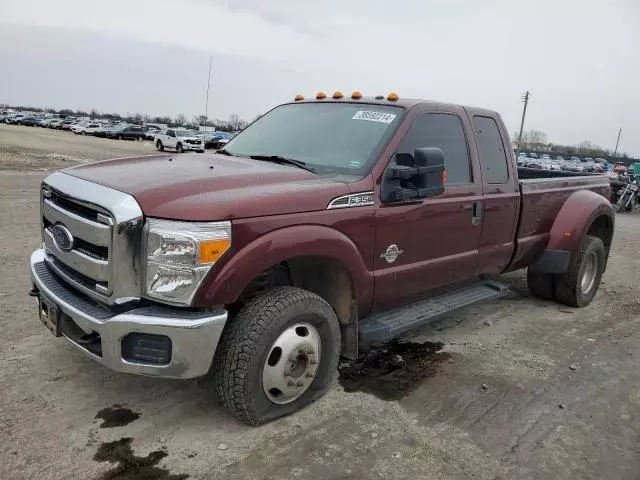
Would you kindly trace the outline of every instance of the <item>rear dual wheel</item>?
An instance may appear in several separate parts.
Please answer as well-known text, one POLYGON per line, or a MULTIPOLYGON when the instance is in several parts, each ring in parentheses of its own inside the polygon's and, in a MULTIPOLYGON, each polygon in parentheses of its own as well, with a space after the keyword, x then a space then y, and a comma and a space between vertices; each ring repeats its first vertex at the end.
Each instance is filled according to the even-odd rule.
POLYGON ((580 307, 587 306, 593 299, 599 287, 604 270, 606 259, 605 247, 601 239, 587 234, 583 240, 575 264, 568 272, 558 275, 534 273, 530 271, 527 272, 527 279, 530 292, 535 296, 547 300, 554 299, 569 306, 580 307))
POLYGON ((217 349, 213 366, 217 395, 236 418, 249 425, 259 425, 271 420, 294 412, 324 395, 330 386, 338 362, 341 340, 339 323, 333 310, 322 298, 310 292, 295 287, 279 287, 251 300, 227 326, 217 349))

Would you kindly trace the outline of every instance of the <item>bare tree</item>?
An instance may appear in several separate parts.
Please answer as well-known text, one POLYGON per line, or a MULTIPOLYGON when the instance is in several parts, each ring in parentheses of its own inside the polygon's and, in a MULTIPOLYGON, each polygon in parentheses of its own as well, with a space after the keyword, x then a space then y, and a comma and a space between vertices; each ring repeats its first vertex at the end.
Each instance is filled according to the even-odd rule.
POLYGON ((175 117, 175 123, 179 126, 183 126, 186 122, 186 117, 182 112, 175 117))
POLYGON ((95 108, 90 111, 90 116, 92 120, 100 115, 98 111, 95 108))

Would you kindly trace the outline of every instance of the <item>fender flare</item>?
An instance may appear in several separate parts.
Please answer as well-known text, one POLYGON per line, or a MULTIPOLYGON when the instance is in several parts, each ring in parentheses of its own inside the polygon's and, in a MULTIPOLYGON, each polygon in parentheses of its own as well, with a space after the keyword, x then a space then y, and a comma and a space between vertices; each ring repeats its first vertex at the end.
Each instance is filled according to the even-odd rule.
POLYGON ((582 241, 596 219, 602 216, 609 217, 613 229, 615 221, 615 213, 609 201, 604 197, 590 190, 579 190, 570 195, 565 201, 557 215, 549 234, 549 240, 546 248, 542 255, 530 266, 531 272, 540 273, 562 274, 572 269, 575 264, 582 241))
POLYGON ((321 256, 335 259, 348 272, 357 301, 360 306, 370 305, 373 299, 374 283, 374 276, 367 268, 360 252, 350 238, 333 228, 317 225, 301 225, 275 230, 259 237, 232 254, 228 261, 219 268, 212 269, 197 295, 196 303, 203 305, 226 305, 234 303, 253 279, 270 268, 280 263, 297 257, 310 256, 321 256))

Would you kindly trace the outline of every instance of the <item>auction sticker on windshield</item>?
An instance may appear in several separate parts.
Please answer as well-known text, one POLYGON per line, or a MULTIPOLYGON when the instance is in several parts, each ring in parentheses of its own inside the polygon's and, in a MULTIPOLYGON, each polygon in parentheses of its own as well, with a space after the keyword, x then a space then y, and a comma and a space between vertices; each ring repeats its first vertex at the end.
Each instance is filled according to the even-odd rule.
POLYGON ((370 111, 359 111, 351 118, 357 120, 364 120, 377 122, 389 124, 398 116, 394 114, 380 112, 370 111))

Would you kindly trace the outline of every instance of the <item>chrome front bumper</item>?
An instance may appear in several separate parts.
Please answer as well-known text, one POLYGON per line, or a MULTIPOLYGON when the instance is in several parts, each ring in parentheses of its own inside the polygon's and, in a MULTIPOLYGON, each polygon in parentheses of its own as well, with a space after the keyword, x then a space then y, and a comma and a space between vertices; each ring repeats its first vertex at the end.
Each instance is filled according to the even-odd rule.
POLYGON ((40 249, 33 252, 30 259, 31 275, 36 294, 41 295, 57 306, 63 318, 62 334, 75 346, 93 359, 113 370, 128 373, 171 378, 192 378, 205 375, 210 368, 216 348, 227 319, 227 312, 223 309, 212 312, 195 312, 156 305, 140 307, 117 313, 78 293, 58 277, 46 264, 44 251, 40 249), (171 342, 171 357, 167 365, 160 365, 130 361, 123 358, 122 341, 130 333, 150 334, 168 337, 171 342), (79 343, 78 332, 88 334, 99 334, 100 350, 97 354, 79 343))

